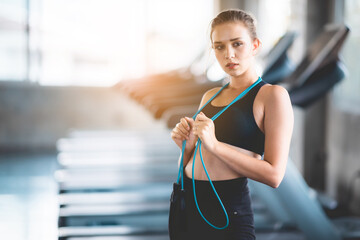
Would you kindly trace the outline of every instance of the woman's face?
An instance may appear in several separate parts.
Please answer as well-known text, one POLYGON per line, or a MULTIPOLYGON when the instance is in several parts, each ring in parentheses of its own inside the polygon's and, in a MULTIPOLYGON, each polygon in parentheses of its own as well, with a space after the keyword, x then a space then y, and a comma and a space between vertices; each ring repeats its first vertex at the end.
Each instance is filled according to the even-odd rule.
POLYGON ((239 76, 246 72, 252 64, 253 58, 257 51, 260 44, 259 39, 252 40, 250 34, 244 24, 240 22, 229 22, 218 25, 214 29, 212 35, 212 39, 213 43, 212 48, 214 49, 216 58, 223 69, 229 75, 234 77, 239 76))

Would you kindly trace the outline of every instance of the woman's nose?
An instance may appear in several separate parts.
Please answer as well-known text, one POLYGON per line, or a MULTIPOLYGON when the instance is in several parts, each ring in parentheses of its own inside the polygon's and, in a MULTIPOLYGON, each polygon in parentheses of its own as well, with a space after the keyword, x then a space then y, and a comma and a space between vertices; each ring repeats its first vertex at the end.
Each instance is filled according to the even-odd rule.
POLYGON ((225 55, 226 53, 225 58, 227 59, 234 58, 234 52, 232 48, 230 47, 229 48, 228 47, 226 51, 225 55))

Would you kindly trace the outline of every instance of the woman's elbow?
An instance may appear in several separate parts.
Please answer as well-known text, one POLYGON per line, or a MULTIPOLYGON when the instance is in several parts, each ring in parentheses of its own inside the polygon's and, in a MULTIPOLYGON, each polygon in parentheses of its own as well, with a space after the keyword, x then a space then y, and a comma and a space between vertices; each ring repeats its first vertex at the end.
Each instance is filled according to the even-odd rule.
POLYGON ((272 182, 270 186, 275 189, 278 188, 281 182, 282 181, 274 181, 276 182, 272 182))
POLYGON ((272 177, 269 182, 269 186, 270 186, 275 189, 279 187, 283 179, 284 175, 284 173, 279 172, 281 171, 276 171, 273 175, 272 173, 272 177))

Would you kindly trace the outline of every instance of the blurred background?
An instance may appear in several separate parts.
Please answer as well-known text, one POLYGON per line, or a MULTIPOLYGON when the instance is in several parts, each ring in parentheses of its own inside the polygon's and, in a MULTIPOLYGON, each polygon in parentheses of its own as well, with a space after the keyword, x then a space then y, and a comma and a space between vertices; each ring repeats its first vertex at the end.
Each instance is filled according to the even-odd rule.
POLYGON ((195 114, 203 93, 216 86, 221 86, 229 80, 216 62, 210 47, 210 21, 223 9, 240 8, 252 13, 257 18, 257 31, 263 45, 257 59, 259 76, 269 83, 282 85, 288 89, 294 107, 295 123, 289 157, 292 164, 282 188, 272 189, 250 182, 254 201, 255 219, 259 239, 329 239, 324 232, 330 232, 334 239, 360 239, 360 68, 360 0, 101 0, 0 0, 0 239, 22 240, 83 239, 166 239, 167 215, 172 182, 176 181, 179 150, 170 138, 170 132, 181 117, 195 114), (292 194, 301 194, 301 199, 288 206, 292 194), (263 196, 268 191, 272 191, 274 202, 270 203, 263 196), (287 183, 291 184, 294 193, 285 190, 287 183), (307 204, 309 213, 300 210, 307 204), (283 215, 278 215, 272 209, 278 209, 283 215), (310 216, 319 224, 311 224, 310 216))

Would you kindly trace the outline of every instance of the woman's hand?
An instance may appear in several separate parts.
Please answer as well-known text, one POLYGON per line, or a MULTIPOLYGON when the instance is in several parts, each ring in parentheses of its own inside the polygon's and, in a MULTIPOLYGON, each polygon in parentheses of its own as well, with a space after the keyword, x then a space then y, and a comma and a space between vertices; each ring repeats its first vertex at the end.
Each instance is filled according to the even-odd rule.
POLYGON ((195 147, 195 143, 197 142, 198 138, 198 137, 194 135, 193 131, 194 122, 195 122, 192 118, 186 117, 180 119, 180 122, 176 124, 175 129, 174 127, 171 133, 171 136, 174 142, 178 145, 181 150, 182 148, 182 144, 183 140, 186 140, 186 143, 184 152, 187 153, 192 153, 195 147))
POLYGON ((213 121, 204 114, 204 113, 200 112, 197 116, 195 120, 193 133, 201 139, 202 143, 207 150, 211 152, 213 152, 216 145, 218 141, 216 138, 215 133, 215 127, 213 121))

